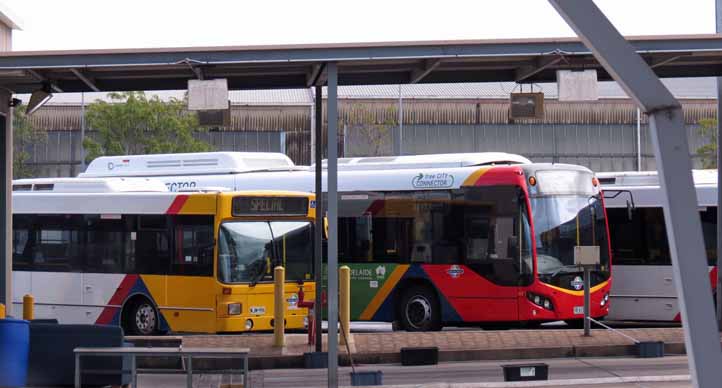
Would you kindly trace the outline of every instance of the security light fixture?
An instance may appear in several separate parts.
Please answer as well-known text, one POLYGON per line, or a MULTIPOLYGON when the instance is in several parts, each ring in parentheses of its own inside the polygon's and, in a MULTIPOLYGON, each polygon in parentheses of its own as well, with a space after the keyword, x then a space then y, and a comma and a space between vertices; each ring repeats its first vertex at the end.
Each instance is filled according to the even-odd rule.
POLYGON ((27 106, 26 113, 28 115, 32 114, 50 100, 53 96, 51 92, 50 93, 51 88, 49 84, 44 84, 41 88, 37 90, 32 93, 27 106))

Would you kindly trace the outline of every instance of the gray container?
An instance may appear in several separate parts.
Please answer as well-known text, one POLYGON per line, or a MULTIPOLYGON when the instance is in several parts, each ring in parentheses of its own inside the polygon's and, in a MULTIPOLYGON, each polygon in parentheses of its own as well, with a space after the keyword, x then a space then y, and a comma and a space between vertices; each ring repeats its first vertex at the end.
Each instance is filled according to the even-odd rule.
POLYGON ((648 341, 646 342, 640 342, 636 344, 637 351, 640 358, 653 358, 664 357, 664 342, 660 341, 648 341))
POLYGON ((383 371, 363 371, 361 372, 351 372, 351 386, 372 386, 383 385, 383 371))
POLYGON ((328 368, 328 352, 307 352, 303 354, 304 358, 304 369, 313 369, 328 368))

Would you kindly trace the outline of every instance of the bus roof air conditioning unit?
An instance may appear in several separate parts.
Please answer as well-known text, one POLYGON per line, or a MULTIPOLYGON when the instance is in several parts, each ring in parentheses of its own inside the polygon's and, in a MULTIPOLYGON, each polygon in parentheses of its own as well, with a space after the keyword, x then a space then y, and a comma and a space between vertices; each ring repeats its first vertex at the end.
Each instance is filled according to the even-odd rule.
POLYGON ((540 92, 530 92, 526 93, 510 93, 510 102, 509 119, 513 121, 517 119, 542 119, 544 116, 544 94, 540 92))

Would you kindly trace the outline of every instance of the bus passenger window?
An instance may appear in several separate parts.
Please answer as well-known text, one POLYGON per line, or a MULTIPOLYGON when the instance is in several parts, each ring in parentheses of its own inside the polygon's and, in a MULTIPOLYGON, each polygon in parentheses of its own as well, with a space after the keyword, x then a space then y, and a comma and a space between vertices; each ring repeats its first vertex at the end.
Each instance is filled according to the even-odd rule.
MULTIPOLYGON (((134 256, 129 258, 129 262, 125 264, 129 273, 148 274, 167 274, 169 269, 170 249, 170 242, 168 229, 166 221, 166 216, 144 216, 138 216, 138 229, 135 236, 134 256)), ((134 238, 131 231, 131 239, 134 238)))
POLYGON ((86 232, 86 242, 85 246, 86 256, 85 271, 89 272, 112 273, 121 273, 124 256, 124 245, 123 241, 124 229, 124 225, 121 219, 104 219, 98 215, 85 215, 86 232))
POLYGON ((211 276, 213 272, 213 249, 214 245, 213 232, 213 216, 177 216, 175 219, 175 247, 170 274, 181 275, 211 276))

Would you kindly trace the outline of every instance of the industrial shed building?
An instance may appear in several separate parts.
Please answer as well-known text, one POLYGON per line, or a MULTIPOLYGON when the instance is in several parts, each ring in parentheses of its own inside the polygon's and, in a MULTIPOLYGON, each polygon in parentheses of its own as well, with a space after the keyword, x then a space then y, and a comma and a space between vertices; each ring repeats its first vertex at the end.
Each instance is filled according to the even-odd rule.
MULTIPOLYGON (((637 114, 637 108, 614 82, 599 82, 599 100, 591 102, 558 102, 556 84, 524 85, 524 91, 542 91, 545 95, 545 117, 541 120, 509 121, 509 92, 521 90, 513 83, 428 84, 339 87, 339 152, 341 156, 386 155, 394 153, 394 142, 399 142, 403 154, 422 154, 448 152, 502 151, 522 154, 535 161, 549 161, 584 165, 596 171, 653 170, 655 166, 646 118, 637 114)), ((314 100, 312 89, 231 91, 231 123, 230 127, 212 128, 198 136, 220 151, 278 151, 286 153, 298 164, 309 164, 311 160, 311 134, 314 100)), ((48 132, 47 141, 27 148, 39 176, 73 176, 82 171, 81 149, 82 105, 106 97, 101 93, 65 93, 57 96, 32 116, 31 121, 35 128, 48 132)), ((690 142, 690 152, 695 158, 695 167, 702 167, 695 150, 709 141, 698 132, 699 120, 716 117, 716 82, 711 78, 665 79, 668 88, 682 101, 690 142)), ((162 98, 181 97, 183 92, 155 92, 162 98)), ((86 128, 84 136, 94 136, 93 128, 86 128)))

